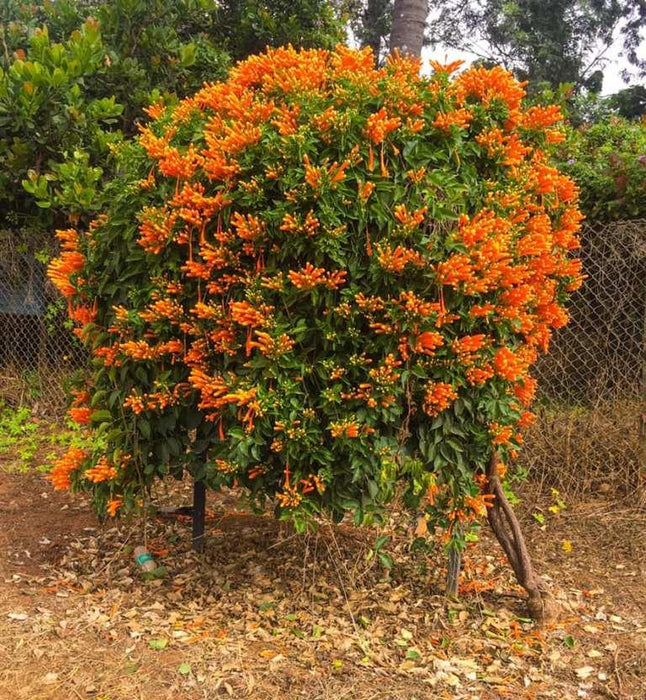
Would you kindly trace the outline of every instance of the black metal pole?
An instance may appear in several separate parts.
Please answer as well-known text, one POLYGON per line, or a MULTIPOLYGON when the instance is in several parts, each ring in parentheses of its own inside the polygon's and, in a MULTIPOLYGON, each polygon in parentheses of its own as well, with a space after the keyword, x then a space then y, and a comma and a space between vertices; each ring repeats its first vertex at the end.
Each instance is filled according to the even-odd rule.
POLYGON ((193 497, 193 512, 192 535, 192 543, 194 551, 201 553, 204 551, 205 543, 205 518, 206 496, 206 487, 203 481, 194 480, 193 497))

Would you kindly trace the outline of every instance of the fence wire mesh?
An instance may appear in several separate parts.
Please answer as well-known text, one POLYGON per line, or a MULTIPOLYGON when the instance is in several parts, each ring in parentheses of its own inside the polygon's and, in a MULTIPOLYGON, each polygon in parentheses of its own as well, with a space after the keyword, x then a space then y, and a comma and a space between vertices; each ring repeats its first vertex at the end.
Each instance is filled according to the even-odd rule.
MULTIPOLYGON (((582 259, 586 282, 570 301, 571 323, 556 334, 548 355, 542 358, 533 372, 539 381, 539 398, 535 410, 539 419, 527 433, 522 461, 532 474, 564 492, 593 490, 631 492, 642 487, 646 434, 644 419, 646 406, 646 220, 586 225, 582 233, 582 259)), ((59 415, 64 408, 66 387, 72 374, 85 364, 85 351, 70 331, 64 304, 46 277, 46 267, 32 251, 14 250, 9 243, 0 241, 0 400, 9 405, 29 404, 46 415, 59 415)))
POLYGON ((84 365, 86 356, 83 347, 72 333, 64 302, 47 277, 45 260, 50 256, 46 249, 35 250, 26 246, 14 246, 10 237, 0 240, 0 402, 11 405, 28 404, 36 410, 56 416, 63 412, 66 401, 66 388, 73 373, 84 365))
POLYGON ((646 411, 646 220, 588 225, 583 228, 581 254, 586 282, 569 303, 570 323, 555 334, 549 353, 540 360, 534 371, 539 383, 539 400, 535 408, 539 420, 527 433, 523 460, 533 474, 564 492, 589 491, 628 493, 642 491, 646 436, 644 420, 646 411))

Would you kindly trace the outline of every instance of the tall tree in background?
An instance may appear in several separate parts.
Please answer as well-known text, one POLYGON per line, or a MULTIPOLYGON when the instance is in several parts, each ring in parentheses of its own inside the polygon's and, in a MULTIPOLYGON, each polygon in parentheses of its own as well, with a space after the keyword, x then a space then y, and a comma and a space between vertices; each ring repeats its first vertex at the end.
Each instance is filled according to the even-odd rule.
POLYGON ((394 4, 390 42, 390 52, 397 50, 401 53, 420 56, 424 41, 424 34, 429 11, 429 5, 428 0, 395 0, 394 4))
POLYGON ((350 17, 350 24, 354 35, 362 47, 370 47, 377 61, 382 57, 388 45, 392 21, 393 7, 393 0, 359 0, 349 4, 346 8, 350 17))
POLYGON ((646 0, 629 0, 625 5, 623 13, 624 24, 621 31, 624 41, 624 52, 625 56, 631 64, 638 67, 639 73, 642 78, 646 77, 646 59, 639 57, 638 50, 644 38, 642 35, 646 24, 646 0))
POLYGON ((646 18, 646 0, 532 0, 439 0, 438 11, 429 23, 433 42, 457 49, 479 52, 486 62, 502 64, 521 78, 530 80, 534 84, 544 82, 557 86, 562 83, 572 83, 577 88, 600 89, 604 55, 613 42, 617 30, 621 29, 626 57, 643 71, 646 66, 638 57, 637 50, 646 18))

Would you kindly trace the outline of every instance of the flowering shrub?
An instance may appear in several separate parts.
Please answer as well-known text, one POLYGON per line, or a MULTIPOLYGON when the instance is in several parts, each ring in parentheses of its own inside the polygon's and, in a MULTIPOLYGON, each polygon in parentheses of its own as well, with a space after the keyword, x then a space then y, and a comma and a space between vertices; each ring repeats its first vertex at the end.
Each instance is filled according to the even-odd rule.
POLYGON ((239 63, 226 82, 209 84, 173 109, 153 104, 138 143, 122 152, 124 173, 140 172, 113 185, 110 209, 86 231, 59 231, 63 251, 50 270, 93 357, 92 379, 77 392, 71 416, 98 429, 103 446, 96 454, 71 452, 57 463, 51 477, 57 486, 91 487, 99 512, 113 514, 135 505, 154 479, 187 470, 212 487, 235 483, 247 489, 253 503, 272 498, 278 515, 303 526, 311 515, 325 510, 338 520, 350 510, 358 523, 374 517, 403 481, 409 506, 423 509, 458 542, 467 524, 487 511, 485 466, 494 449, 508 462, 520 448, 535 387, 529 369, 568 317, 562 304, 581 281, 579 260, 572 257, 580 218, 575 184, 549 164, 550 147, 562 140, 558 107, 523 107, 524 88, 504 69, 473 68, 451 77, 460 64, 437 65, 432 77, 419 77, 417 61, 395 57, 376 70, 370 52, 339 47, 335 51, 276 49, 239 63))

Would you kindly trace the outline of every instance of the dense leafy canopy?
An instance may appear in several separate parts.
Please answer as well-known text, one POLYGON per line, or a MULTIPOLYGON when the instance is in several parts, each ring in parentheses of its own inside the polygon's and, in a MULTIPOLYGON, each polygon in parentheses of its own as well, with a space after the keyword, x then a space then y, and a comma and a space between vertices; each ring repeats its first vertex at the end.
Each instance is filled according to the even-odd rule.
POLYGON ((31 35, 27 52, 20 50, 4 71, 0 68, 0 197, 1 204, 0 228, 17 233, 24 232, 24 238, 36 238, 39 231, 49 233, 55 222, 62 223, 52 212, 60 206, 73 215, 81 211, 92 210, 96 184, 103 172, 96 164, 107 159, 110 145, 119 135, 113 129, 122 114, 122 106, 112 97, 91 97, 86 90, 87 83, 103 72, 105 51, 96 22, 87 22, 62 45, 51 42, 46 29, 36 31, 31 35))
POLYGON ((581 208, 590 220, 614 220, 646 218, 646 129, 643 122, 627 120, 617 116, 608 115, 596 123, 584 124, 577 128, 568 128, 568 137, 561 154, 563 169, 576 179, 581 190, 581 208))
POLYGON ((548 346, 552 330, 568 321, 562 304, 579 284, 579 261, 569 255, 578 245, 577 187, 549 163, 549 151, 562 140, 558 107, 523 107, 524 89, 506 70, 473 68, 451 78, 456 66, 436 66, 431 78, 420 77, 416 61, 393 58, 376 70, 372 54, 339 47, 334 51, 280 49, 253 57, 234 68, 227 82, 210 84, 172 109, 158 102, 138 142, 122 152, 124 175, 109 191, 110 207, 87 230, 60 231, 63 250, 49 274, 69 301, 70 312, 94 358, 93 378, 78 391, 72 417, 97 429, 92 453, 74 449, 58 462, 51 476, 57 487, 92 488, 97 509, 112 514, 135 506, 153 480, 187 470, 213 487, 236 483, 246 488, 256 504, 272 497, 278 514, 303 526, 312 514, 325 510, 338 519, 351 510, 357 523, 373 517, 403 480, 409 504, 426 508, 459 542, 461 527, 486 511, 481 469, 494 448, 510 460, 520 447, 535 383, 528 368, 548 346))

